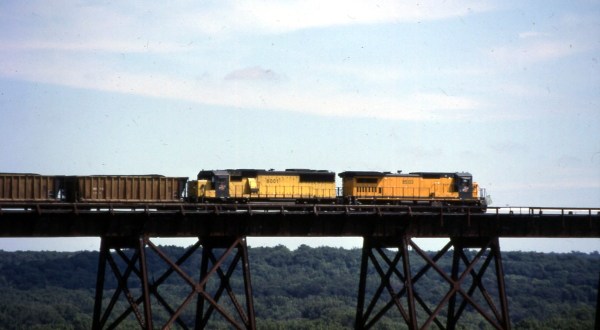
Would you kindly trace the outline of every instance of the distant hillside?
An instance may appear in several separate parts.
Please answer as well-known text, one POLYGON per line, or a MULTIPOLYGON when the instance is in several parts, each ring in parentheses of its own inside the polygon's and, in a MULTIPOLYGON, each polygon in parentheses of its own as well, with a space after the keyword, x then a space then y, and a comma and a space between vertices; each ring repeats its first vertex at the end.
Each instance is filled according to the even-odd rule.
MULTIPOLYGON (((313 248, 302 246, 293 251, 281 246, 270 248, 249 248, 257 323, 260 329, 309 329, 313 328, 348 329, 353 327, 358 285, 361 251, 325 247, 313 248)), ((89 329, 91 324, 98 257, 98 252, 61 253, 57 252, 0 252, 0 329, 89 329)), ((515 329, 593 329, 600 267, 600 253, 544 254, 540 253, 504 252, 503 258, 511 320, 515 329)), ((184 249, 176 247, 161 247, 174 256, 182 255, 184 249)), ((476 328, 480 325, 466 317, 460 325, 466 328, 476 328)), ((448 286, 440 282, 430 288, 431 292, 445 292, 448 286)), ((383 319, 378 328, 385 328, 393 326, 392 319, 383 319)), ((190 272, 198 267, 198 262, 186 265, 190 272)), ((159 263, 158 258, 150 256, 149 263, 159 263)), ((115 287, 114 279, 106 284, 115 287)), ((177 283, 170 283, 176 292, 177 283)))

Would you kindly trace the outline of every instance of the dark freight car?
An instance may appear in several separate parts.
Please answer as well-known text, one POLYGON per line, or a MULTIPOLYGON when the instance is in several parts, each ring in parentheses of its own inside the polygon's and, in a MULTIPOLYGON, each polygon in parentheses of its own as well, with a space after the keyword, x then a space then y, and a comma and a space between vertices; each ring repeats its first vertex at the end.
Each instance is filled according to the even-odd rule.
POLYGON ((82 202, 181 202, 183 195, 186 184, 188 178, 180 177, 167 177, 159 175, 96 175, 92 176, 85 176, 69 177, 66 192, 68 200, 82 202))
POLYGON ((4 173, 0 173, 0 201, 55 201, 59 198, 59 194, 63 177, 59 176, 48 176, 36 174, 26 174, 4 173))

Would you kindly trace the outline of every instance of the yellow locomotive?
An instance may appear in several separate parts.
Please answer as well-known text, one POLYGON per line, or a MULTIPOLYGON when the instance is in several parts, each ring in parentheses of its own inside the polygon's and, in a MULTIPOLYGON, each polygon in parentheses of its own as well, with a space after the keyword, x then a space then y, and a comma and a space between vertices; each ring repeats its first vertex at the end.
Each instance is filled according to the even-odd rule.
POLYGON ((339 174, 342 179, 342 193, 346 203, 354 204, 358 203, 365 204, 411 204, 437 206, 473 206, 485 208, 486 204, 485 197, 480 197, 478 184, 474 182, 471 173, 445 172, 414 172, 408 174, 385 172, 347 171, 339 174))
POLYGON ((290 169, 283 171, 248 169, 231 169, 227 170, 211 170, 198 172, 197 180, 188 181, 188 199, 192 201, 230 201, 241 202, 264 201, 317 202, 333 202, 336 198, 335 173, 322 170, 290 169))

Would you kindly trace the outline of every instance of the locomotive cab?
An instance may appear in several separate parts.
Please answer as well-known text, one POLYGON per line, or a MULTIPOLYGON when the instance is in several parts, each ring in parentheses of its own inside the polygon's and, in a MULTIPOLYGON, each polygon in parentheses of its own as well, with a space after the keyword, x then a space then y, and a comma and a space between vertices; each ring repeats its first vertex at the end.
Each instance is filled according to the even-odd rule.
POLYGON ((473 198, 473 184, 472 175, 469 173, 456 173, 455 175, 454 182, 455 188, 458 193, 460 199, 464 200, 473 198))
POLYGON ((228 171, 221 170, 219 171, 201 171, 198 175, 197 180, 189 181, 188 184, 188 199, 192 201, 198 201, 207 199, 218 199, 225 200, 230 197, 230 187, 231 177, 228 171))
POLYGON ((227 171, 215 171, 212 180, 212 185, 215 191, 215 197, 221 199, 225 199, 229 198, 229 190, 230 176, 227 171))

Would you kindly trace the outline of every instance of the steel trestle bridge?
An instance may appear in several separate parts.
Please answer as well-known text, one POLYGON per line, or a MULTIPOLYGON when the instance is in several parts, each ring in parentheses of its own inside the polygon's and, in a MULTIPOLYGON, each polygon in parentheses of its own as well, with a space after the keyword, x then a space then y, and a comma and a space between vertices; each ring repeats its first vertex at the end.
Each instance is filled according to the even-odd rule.
POLYGON ((484 213, 470 208, 454 209, 411 206, 262 203, 252 204, 148 203, 32 203, 0 202, 0 237, 100 237, 101 241, 96 288, 93 324, 93 329, 113 329, 124 321, 133 319, 144 329, 179 327, 184 329, 209 327, 211 318, 219 317, 238 329, 256 329, 248 252, 246 242, 248 236, 314 237, 353 236, 364 238, 356 310, 355 329, 374 328, 384 315, 397 314, 412 329, 432 328, 455 329, 466 309, 474 311, 495 329, 511 328, 499 241, 503 237, 526 238, 600 238, 600 208, 552 208, 530 207, 490 208, 484 213), (150 240, 156 237, 194 237, 198 240, 179 257, 169 256, 150 240), (441 294, 436 305, 422 299, 421 284, 426 276, 435 276, 448 284, 448 291, 441 294), (169 301, 163 287, 167 280, 174 276, 189 286, 189 292, 183 301, 169 301), (423 238, 448 238, 448 243, 435 254, 426 253, 412 239, 423 238), (159 277, 149 269, 146 260, 149 254, 157 255, 168 267, 159 277), (182 267, 196 257, 200 259, 199 274, 189 274, 182 267), (229 281, 239 277, 243 283, 243 292, 235 292, 229 281), (113 276, 118 284, 116 291, 105 288, 107 276, 113 276), (443 267, 438 263, 444 255, 452 255, 451 267, 443 267), (165 323, 158 324, 156 312, 169 316, 165 323), (192 309, 194 318, 184 317, 192 309))

